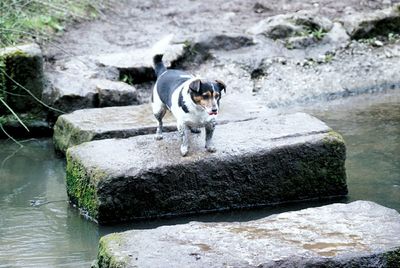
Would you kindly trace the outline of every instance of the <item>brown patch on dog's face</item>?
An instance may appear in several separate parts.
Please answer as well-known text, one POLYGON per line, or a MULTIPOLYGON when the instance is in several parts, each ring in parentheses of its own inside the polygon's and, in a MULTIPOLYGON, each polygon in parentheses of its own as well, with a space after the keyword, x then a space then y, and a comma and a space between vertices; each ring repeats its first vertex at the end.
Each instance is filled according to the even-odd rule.
POLYGON ((221 89, 218 85, 218 84, 210 82, 201 82, 200 86, 198 91, 191 90, 190 94, 192 99, 195 104, 200 106, 205 109, 208 114, 213 115, 217 115, 218 113, 219 107, 219 102, 221 95, 221 89))

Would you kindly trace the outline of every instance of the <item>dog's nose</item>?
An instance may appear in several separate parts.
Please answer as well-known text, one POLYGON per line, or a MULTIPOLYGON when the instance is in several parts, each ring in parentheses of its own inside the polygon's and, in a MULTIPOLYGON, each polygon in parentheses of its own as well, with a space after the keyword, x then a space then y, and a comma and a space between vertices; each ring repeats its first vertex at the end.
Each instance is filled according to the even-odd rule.
POLYGON ((212 110, 213 113, 217 113, 218 111, 218 109, 214 108, 212 110))

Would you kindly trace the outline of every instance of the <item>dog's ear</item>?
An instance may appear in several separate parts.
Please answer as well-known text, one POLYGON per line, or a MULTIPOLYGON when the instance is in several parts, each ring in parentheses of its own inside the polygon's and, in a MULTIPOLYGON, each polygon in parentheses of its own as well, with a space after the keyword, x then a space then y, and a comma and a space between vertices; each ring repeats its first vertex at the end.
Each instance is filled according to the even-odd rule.
POLYGON ((218 85, 221 91, 223 90, 226 94, 226 87, 225 83, 220 80, 215 80, 215 81, 218 85))
POLYGON ((192 81, 189 86, 189 89, 198 93, 200 91, 201 81, 200 79, 195 79, 197 80, 192 81))

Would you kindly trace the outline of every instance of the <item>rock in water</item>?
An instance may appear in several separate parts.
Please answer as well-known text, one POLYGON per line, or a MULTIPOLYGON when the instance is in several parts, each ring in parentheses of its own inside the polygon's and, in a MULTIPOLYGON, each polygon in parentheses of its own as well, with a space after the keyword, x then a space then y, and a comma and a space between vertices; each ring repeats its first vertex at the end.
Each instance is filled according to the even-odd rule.
POLYGON ((166 226, 148 230, 135 230, 107 235, 101 238, 98 255, 98 267, 236 267, 396 267, 400 267, 400 216, 398 212, 368 201, 357 201, 349 204, 334 204, 326 206, 279 214, 249 222, 219 223, 208 223, 192 222, 187 224, 171 226, 166 226))
POLYGON ((112 139, 88 142, 67 149, 67 192, 71 201, 87 211, 89 215, 100 223, 119 222, 145 218, 190 214, 216 210, 256 206, 293 201, 347 195, 345 167, 345 145, 341 137, 316 118, 302 113, 272 117, 218 125, 215 132, 214 141, 218 152, 211 154, 204 149, 204 135, 193 135, 188 157, 181 157, 179 147, 181 142, 177 133, 165 133, 163 141, 154 141, 154 135, 139 136, 126 139, 112 139))

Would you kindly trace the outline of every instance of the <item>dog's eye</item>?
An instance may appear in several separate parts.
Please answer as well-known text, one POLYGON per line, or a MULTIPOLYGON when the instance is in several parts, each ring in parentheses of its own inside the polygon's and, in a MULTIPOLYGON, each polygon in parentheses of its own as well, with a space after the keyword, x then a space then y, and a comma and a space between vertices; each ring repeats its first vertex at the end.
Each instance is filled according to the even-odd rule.
POLYGON ((219 93, 215 92, 214 95, 215 98, 217 98, 221 95, 219 93))
POLYGON ((205 99, 207 99, 211 96, 207 93, 203 94, 202 93, 202 97, 205 99))

